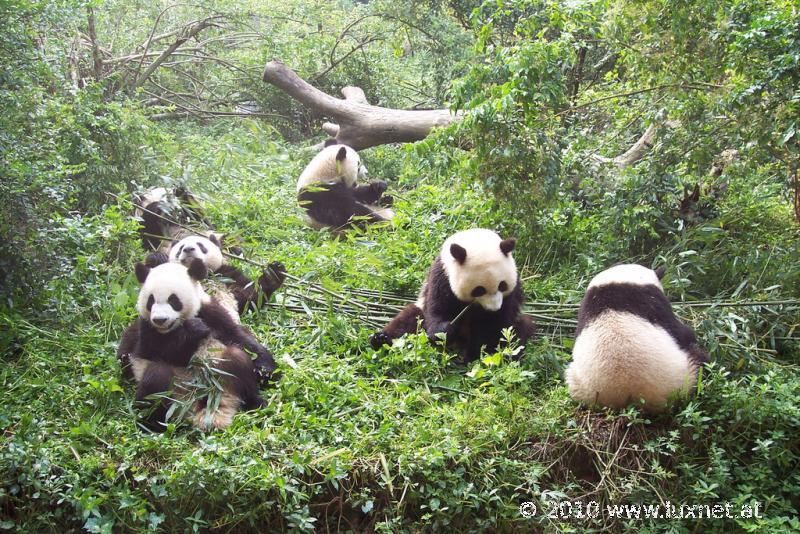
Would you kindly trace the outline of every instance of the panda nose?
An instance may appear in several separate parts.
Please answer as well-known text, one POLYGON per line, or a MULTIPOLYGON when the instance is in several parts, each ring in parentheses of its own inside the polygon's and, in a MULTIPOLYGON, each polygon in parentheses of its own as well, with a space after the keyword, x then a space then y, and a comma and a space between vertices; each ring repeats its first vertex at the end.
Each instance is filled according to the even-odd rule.
POLYGON ((157 318, 153 317, 155 318, 151 318, 152 322, 156 325, 158 326, 162 326, 166 323, 167 319, 165 318, 157 318))
POLYGON ((186 253, 190 253, 194 251, 195 249, 196 248, 192 246, 188 246, 183 249, 183 251, 186 253))

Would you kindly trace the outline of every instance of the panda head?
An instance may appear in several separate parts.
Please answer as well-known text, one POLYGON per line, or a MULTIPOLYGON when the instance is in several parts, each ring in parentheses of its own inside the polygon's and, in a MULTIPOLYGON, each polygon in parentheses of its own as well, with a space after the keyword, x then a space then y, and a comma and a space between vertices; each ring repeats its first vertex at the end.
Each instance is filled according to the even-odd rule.
POLYGON ((516 242, 513 238, 503 239, 493 231, 484 229, 471 229, 454 234, 445 241, 440 253, 440 257, 452 291, 461 302, 476 302, 488 311, 496 311, 500 309, 504 298, 514 290, 518 282, 516 265, 512 255, 516 242))
POLYGON ((142 263, 137 263, 135 270, 137 278, 142 285, 138 296, 137 309, 140 317, 150 323, 154 329, 163 334, 174 330, 181 326, 185 320, 197 315, 206 296, 200 283, 207 275, 207 268, 201 259, 194 259, 188 267, 178 263, 168 262, 151 268, 142 263))
POLYGON ((170 250, 169 257, 170 261, 178 262, 187 267, 196 259, 200 259, 210 271, 216 271, 223 265, 223 257, 218 238, 214 234, 210 234, 208 238, 200 236, 190 236, 183 239, 174 244, 170 250))
POLYGON ((327 159, 333 158, 336 176, 349 187, 355 187, 358 180, 362 180, 366 179, 367 171, 366 167, 362 164, 359 154, 349 146, 337 144, 326 147, 323 151, 327 159))
POLYGON ((666 271, 663 266, 655 270, 636 264, 621 264, 609 268, 599 273, 591 280, 587 289, 615 284, 629 284, 645 286, 655 286, 663 292, 663 288, 660 281, 666 271))

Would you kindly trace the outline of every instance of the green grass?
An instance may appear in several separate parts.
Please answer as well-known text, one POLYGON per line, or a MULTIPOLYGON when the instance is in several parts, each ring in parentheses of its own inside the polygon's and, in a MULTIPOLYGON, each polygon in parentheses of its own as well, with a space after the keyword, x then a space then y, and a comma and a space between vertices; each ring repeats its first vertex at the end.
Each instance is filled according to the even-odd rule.
MULTIPOLYGON (((269 405, 260 411, 238 414, 229 429, 203 434, 182 423, 155 437, 136 429, 131 385, 120 380, 114 349, 123 328, 132 320, 137 289, 132 263, 142 256, 126 203, 110 200, 105 213, 63 225, 78 251, 76 261, 48 286, 49 306, 36 321, 10 308, 0 318, 4 366, 0 370, 0 527, 28 531, 83 527, 95 531, 160 529, 169 530, 341 530, 573 530, 633 527, 675 531, 797 528, 800 446, 797 306, 676 307, 711 351, 714 364, 704 371, 698 396, 667 414, 647 419, 634 409, 619 413, 586 410, 571 400, 560 376, 569 359, 574 306, 550 311, 556 325, 542 327, 543 338, 527 346, 519 363, 492 355, 467 368, 416 335, 376 353, 366 342, 374 327, 341 312, 341 304, 324 296, 311 302, 312 293, 296 282, 280 289, 275 304, 243 319, 274 353, 284 371, 281 383, 263 393, 269 405), (546 511, 549 500, 611 504, 761 502, 764 519, 636 522, 601 515, 594 519, 522 517, 517 507, 526 500, 546 511)), ((364 288, 414 294, 445 236, 478 225, 505 232, 522 225, 464 175, 418 174, 418 154, 386 146, 364 154, 372 176, 387 179, 397 194, 397 219, 391 226, 334 237, 303 226, 294 197, 294 180, 311 154, 282 144, 252 122, 227 133, 208 131, 183 136, 172 149, 181 154, 181 166, 165 160, 162 166, 204 196, 209 217, 219 229, 238 237, 247 257, 259 263, 282 260, 291 274, 361 301, 348 288, 364 288)), ((540 239, 524 235, 516 255, 528 296, 537 300, 576 304, 592 271, 548 260, 541 251, 558 248, 551 225, 540 239)), ((690 234, 653 252, 671 261, 667 289, 672 294, 703 296, 702 274, 683 252, 690 244, 703 245, 703 233, 690 234)), ((764 263, 736 267, 728 257, 725 272, 753 270, 752 289, 732 295, 735 287, 715 288, 707 297, 776 299, 795 297, 780 288, 767 290, 778 275, 764 263)), ((756 230, 741 222, 728 243, 715 242, 698 249, 702 258, 725 258, 725 250, 750 250, 756 230)), ((764 223, 756 229, 774 238, 778 265, 791 257, 791 234, 764 223)), ((583 223, 569 222, 560 239, 568 239, 583 223)), ((252 277, 258 268, 241 264, 252 277)), ((762 261, 744 253, 742 261, 762 261)))

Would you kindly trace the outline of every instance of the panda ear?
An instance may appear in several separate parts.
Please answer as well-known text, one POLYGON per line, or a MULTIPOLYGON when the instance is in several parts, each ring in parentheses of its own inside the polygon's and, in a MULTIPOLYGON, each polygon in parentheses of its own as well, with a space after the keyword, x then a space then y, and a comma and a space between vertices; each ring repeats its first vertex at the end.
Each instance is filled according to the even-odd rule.
POLYGON ((188 273, 191 278, 197 281, 203 280, 207 277, 208 273, 207 268, 202 259, 198 258, 193 259, 188 268, 188 273))
POLYGON ((346 158, 347 152, 346 147, 342 146, 337 153, 336 157, 336 161, 339 162, 343 162, 346 158))
POLYGON ((331 139, 327 139, 324 143, 324 147, 328 147, 330 146, 337 145, 338 143, 338 141, 334 138, 329 138, 331 139))
POLYGON ((504 255, 508 256, 514 249, 516 245, 516 238, 507 238, 509 239, 502 240, 500 244, 500 249, 504 255))
POLYGON ((208 239, 217 246, 221 248, 221 241, 219 237, 213 232, 209 232, 208 239))
POLYGON ((661 280, 665 274, 666 270, 666 266, 659 266, 659 267, 655 269, 655 273, 658 279, 661 280))
POLYGON ((450 245, 450 253, 458 263, 463 265, 465 262, 467 257, 467 253, 466 249, 455 243, 450 245))
POLYGON ((164 263, 169 263, 169 257, 165 253, 161 252, 153 252, 148 254, 144 262, 146 267, 151 268, 155 267, 164 263))
POLYGON ((138 280, 140 284, 144 283, 148 275, 151 270, 152 269, 143 263, 140 262, 135 265, 135 273, 138 280))

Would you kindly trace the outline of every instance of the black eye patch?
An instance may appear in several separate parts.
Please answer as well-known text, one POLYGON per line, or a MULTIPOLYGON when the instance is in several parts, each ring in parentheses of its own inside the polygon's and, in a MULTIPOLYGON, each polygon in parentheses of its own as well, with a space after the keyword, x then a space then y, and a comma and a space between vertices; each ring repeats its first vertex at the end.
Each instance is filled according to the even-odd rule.
POLYGON ((498 291, 503 292, 507 290, 508 289, 508 285, 505 281, 501 281, 498 287, 498 291))
POLYGON ((180 256, 181 252, 182 252, 185 245, 181 245, 178 250, 177 253, 178 256, 180 256))
POLYGON ((487 293, 486 289, 482 286, 477 286, 472 290, 471 295, 473 297, 479 297, 486 294, 487 293))
POLYGON ((199 242, 197 243, 201 251, 205 254, 209 251, 208 250, 206 246, 201 242, 199 242))
POLYGON ((181 301, 180 300, 175 294, 171 294, 169 298, 168 297, 168 302, 172 308, 176 311, 178 311, 182 310, 183 306, 181 301))
POLYGON ((154 304, 154 296, 151 294, 148 299, 146 307, 149 312, 154 304))

